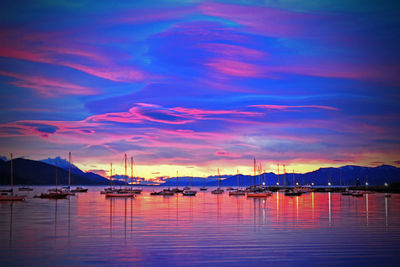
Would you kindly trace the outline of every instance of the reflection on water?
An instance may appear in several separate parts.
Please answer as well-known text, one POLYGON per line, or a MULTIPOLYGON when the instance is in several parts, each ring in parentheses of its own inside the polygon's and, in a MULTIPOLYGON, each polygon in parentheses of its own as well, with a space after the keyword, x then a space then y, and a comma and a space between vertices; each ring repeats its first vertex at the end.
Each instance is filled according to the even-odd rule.
POLYGON ((208 191, 199 191, 196 197, 174 196, 150 196, 148 189, 134 199, 107 199, 99 193, 101 187, 90 187, 89 192, 64 200, 34 199, 33 195, 46 189, 42 187, 29 194, 24 203, 0 203, 0 228, 1 234, 0 257, 2 265, 89 265, 98 264, 107 266, 112 264, 131 265, 160 265, 165 266, 184 265, 191 266, 199 264, 212 265, 302 265, 323 264, 336 265, 348 263, 362 265, 394 265, 399 259, 398 248, 400 244, 400 194, 386 199, 383 194, 367 194, 359 198, 333 193, 311 193, 294 197, 288 197, 278 192, 267 198, 247 198, 243 196, 213 195, 208 191))

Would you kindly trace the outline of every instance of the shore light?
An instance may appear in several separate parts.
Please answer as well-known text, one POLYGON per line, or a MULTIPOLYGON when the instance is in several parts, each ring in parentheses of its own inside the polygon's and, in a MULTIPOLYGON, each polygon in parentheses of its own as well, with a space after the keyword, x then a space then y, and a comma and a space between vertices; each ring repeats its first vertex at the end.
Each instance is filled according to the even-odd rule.
POLYGON ((279 186, 279 182, 277 182, 276 185, 279 186))
POLYGON ((328 182, 328 186, 331 186, 331 182, 328 182))

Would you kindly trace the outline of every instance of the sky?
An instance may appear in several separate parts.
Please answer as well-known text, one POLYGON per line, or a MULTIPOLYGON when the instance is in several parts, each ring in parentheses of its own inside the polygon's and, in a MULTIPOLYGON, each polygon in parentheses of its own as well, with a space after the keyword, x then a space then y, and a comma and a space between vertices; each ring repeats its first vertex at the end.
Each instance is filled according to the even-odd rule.
POLYGON ((73 163, 84 170, 107 171, 112 161, 116 173, 122 174, 124 153, 134 159, 135 175, 148 178, 159 176, 191 175, 201 176, 216 175, 219 167, 221 174, 253 173, 253 157, 262 164, 262 170, 277 172, 277 164, 286 164, 286 171, 307 172, 326 166, 360 165, 373 166, 384 164, 400 166, 400 7, 395 2, 336 0, 302 1, 298 0, 244 1, 107 1, 0 1, 0 155, 38 159, 60 156, 65 159, 72 151, 73 163))

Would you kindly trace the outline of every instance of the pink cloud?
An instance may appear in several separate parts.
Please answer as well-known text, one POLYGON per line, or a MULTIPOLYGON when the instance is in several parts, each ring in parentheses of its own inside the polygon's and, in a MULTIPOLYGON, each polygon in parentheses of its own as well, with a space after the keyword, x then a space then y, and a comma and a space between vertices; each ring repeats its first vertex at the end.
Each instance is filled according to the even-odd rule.
POLYGON ((14 78, 19 80, 7 82, 18 87, 30 88, 45 96, 49 97, 53 97, 71 94, 72 95, 89 95, 99 93, 96 89, 78 85, 58 79, 43 77, 19 74, 10 72, 0 71, 0 76, 5 76, 14 78))
POLYGON ((64 62, 60 62, 59 64, 65 66, 102 78, 117 82, 128 82, 143 81, 147 77, 145 73, 139 70, 129 67, 118 66, 113 64, 106 66, 97 67, 93 66, 89 66, 75 63, 64 62))
POLYGON ((222 157, 234 158, 238 158, 241 156, 239 155, 234 153, 230 153, 225 151, 218 151, 214 153, 216 154, 214 155, 222 157))
MULTIPOLYGON (((257 64, 243 62, 240 60, 234 60, 222 58, 215 58, 204 64, 223 74, 236 77, 255 78, 262 78, 279 79, 279 73, 287 73, 311 76, 333 78, 340 78, 360 80, 367 80, 384 82, 393 85, 400 84, 400 78, 396 73, 400 66, 389 66, 381 65, 377 66, 362 64, 364 65, 359 65, 351 63, 341 63, 329 61, 325 62, 315 62, 309 61, 302 64, 296 63, 296 65, 276 66, 261 65, 257 64)), ((296 59, 296 61, 302 60, 307 61, 304 59, 296 59)))
POLYGON ((336 110, 334 111, 340 110, 337 108, 328 106, 318 105, 296 105, 292 106, 284 105, 252 105, 249 107, 256 107, 271 110, 286 110, 290 109, 309 108, 319 109, 332 110, 336 110))
MULTIPOLYGON (((73 69, 78 70, 97 77, 118 82, 129 82, 142 81, 150 77, 147 73, 134 67, 117 64, 115 62, 121 61, 125 60, 129 56, 114 51, 110 57, 108 51, 99 51, 96 47, 80 45, 69 41, 69 46, 65 47, 58 41, 53 41, 45 35, 40 35, 44 40, 37 40, 33 43, 25 42, 25 34, 29 36, 30 34, 21 32, 21 36, 16 37, 10 36, 4 36, 5 40, 0 46, 0 56, 4 57, 30 61, 35 62, 51 64, 68 67, 73 69), (85 64, 73 62, 77 58, 66 59, 66 57, 72 55, 84 59, 85 64)), ((53 34, 49 33, 50 37, 53 34)))
POLYGON ((208 115, 232 115, 249 116, 253 116, 260 115, 263 113, 253 112, 244 111, 232 110, 211 110, 197 109, 191 108, 175 107, 169 109, 185 114, 193 116, 198 119, 201 119, 208 115))
POLYGON ((211 110, 187 108, 180 107, 166 108, 157 105, 141 103, 137 103, 134 107, 130 108, 128 112, 109 113, 90 116, 84 121, 91 122, 108 122, 131 123, 157 122, 167 124, 175 124, 175 125, 191 123, 197 120, 215 119, 222 120, 227 119, 223 117, 218 117, 219 115, 250 116, 262 115, 264 113, 255 112, 232 110, 211 110))
POLYGON ((222 59, 216 59, 204 65, 212 67, 218 71, 222 73, 227 75, 240 77, 259 78, 267 76, 265 72, 263 67, 256 65, 234 60, 222 59))

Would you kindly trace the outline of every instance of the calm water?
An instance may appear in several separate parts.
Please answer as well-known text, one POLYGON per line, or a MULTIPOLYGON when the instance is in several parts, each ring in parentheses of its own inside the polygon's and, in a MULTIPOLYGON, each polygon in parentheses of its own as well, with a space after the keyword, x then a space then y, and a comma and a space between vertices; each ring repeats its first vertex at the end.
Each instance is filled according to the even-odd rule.
POLYGON ((279 192, 266 199, 249 199, 244 196, 212 195, 209 191, 199 192, 195 198, 178 195, 168 197, 148 195, 155 188, 145 188, 143 193, 134 199, 105 199, 99 192, 103 187, 89 187, 89 192, 64 200, 48 200, 31 198, 39 192, 46 191, 46 187, 38 187, 32 192, 25 192, 28 196, 24 203, 0 203, 0 263, 4 265, 23 266, 86 265, 136 265, 140 266, 211 265, 329 265, 377 265, 396 266, 400 258, 400 195, 394 195, 386 200, 383 194, 368 194, 361 198, 332 193, 311 193, 298 197, 287 197, 279 192))

